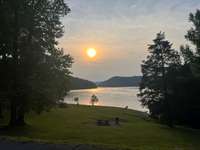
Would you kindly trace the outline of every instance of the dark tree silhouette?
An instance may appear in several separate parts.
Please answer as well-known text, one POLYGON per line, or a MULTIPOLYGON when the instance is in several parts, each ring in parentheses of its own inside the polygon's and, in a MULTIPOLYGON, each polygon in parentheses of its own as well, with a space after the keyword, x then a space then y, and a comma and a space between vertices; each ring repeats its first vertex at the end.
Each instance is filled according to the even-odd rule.
POLYGON ((149 46, 149 50, 150 54, 147 58, 147 60, 143 62, 142 67, 142 71, 143 75, 142 80, 140 87, 140 94, 138 94, 143 105, 149 108, 151 116, 171 126, 175 124, 193 127, 196 128, 200 128, 200 122, 198 119, 200 115, 200 86, 199 88, 200 82, 200 10, 197 10, 195 14, 191 13, 189 19, 193 26, 187 33, 188 34, 184 37, 193 44, 193 48, 187 45, 180 48, 182 58, 180 62, 180 57, 177 52, 171 49, 172 44, 165 40, 163 33, 159 33, 153 44, 149 46))
POLYGON ((94 105, 99 102, 99 100, 97 96, 96 95, 92 95, 91 98, 90 103, 91 101, 92 106, 96 106, 94 105))
POLYGON ((152 117, 164 117, 167 122, 166 123, 171 126, 172 126, 171 108, 170 105, 169 101, 168 92, 167 74, 170 67, 177 68, 180 64, 180 58, 178 54, 178 52, 173 49, 172 50, 172 45, 169 41, 165 40, 165 34, 161 32, 157 34, 157 36, 153 41, 154 43, 150 45, 148 49, 150 54, 151 55, 147 56, 147 60, 143 61, 142 68, 143 77, 140 86, 140 94, 137 95, 141 98, 142 105, 148 107, 150 111, 152 117))
POLYGON ((75 97, 74 100, 74 101, 77 105, 78 107, 79 103, 79 97, 75 97))
POLYGON ((197 10, 196 13, 190 13, 189 20, 192 24, 193 26, 187 33, 185 37, 188 41, 190 41, 193 46, 191 49, 191 47, 187 45, 185 46, 181 46, 181 51, 183 58, 184 61, 182 66, 179 72, 179 79, 174 83, 175 87, 174 95, 175 107, 174 111, 176 119, 181 124, 188 125, 196 128, 200 128, 200 122, 198 119, 200 115, 200 100, 199 102, 200 96, 200 44, 200 10, 197 10))
POLYGON ((8 105, 11 112, 10 121, 10 125, 24 125, 24 116, 26 112, 33 110, 39 113, 44 110, 48 109, 63 98, 66 93, 69 89, 68 84, 68 80, 70 72, 68 69, 72 63, 72 59, 69 55, 65 55, 62 49, 59 49, 57 45, 58 44, 57 39, 63 35, 63 26, 59 18, 68 14, 70 10, 63 0, 0 0, 0 18, 1 22, 0 27, 0 80, 1 87, 0 92, 0 104, 4 103, 8 105))
POLYGON ((194 51, 193 49, 192 51, 187 45, 186 48, 182 47, 182 51, 184 55, 185 53, 185 57, 184 57, 186 61, 189 60, 190 60, 190 65, 191 63, 192 70, 195 76, 198 76, 196 77, 200 78, 200 10, 197 10, 195 14, 191 13, 190 12, 189 20, 193 25, 193 27, 188 31, 186 36, 185 37, 186 39, 192 43, 195 47, 194 51))

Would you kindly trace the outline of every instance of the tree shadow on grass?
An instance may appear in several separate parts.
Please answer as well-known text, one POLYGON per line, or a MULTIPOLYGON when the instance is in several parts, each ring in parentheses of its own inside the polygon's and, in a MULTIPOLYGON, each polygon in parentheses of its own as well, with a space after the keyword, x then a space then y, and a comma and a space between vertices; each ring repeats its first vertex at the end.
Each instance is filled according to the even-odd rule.
POLYGON ((193 143, 199 145, 200 145, 199 141, 200 135, 200 131, 199 129, 195 129, 179 126, 177 126, 173 128, 168 127, 163 125, 164 126, 159 127, 164 131, 167 131, 167 133, 170 133, 174 138, 178 138, 184 140, 184 141, 188 141, 189 143, 193 143))
POLYGON ((27 125, 21 126, 16 126, 12 127, 14 126, 4 125, 0 126, 0 136, 9 136, 20 137, 24 137, 30 135, 30 133, 33 133, 34 131, 33 127, 29 125, 25 124, 27 125))

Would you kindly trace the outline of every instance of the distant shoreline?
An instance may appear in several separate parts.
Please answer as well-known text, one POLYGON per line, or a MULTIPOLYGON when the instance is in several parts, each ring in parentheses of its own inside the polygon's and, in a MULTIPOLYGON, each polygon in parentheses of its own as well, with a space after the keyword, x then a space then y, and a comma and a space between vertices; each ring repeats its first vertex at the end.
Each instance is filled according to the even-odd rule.
POLYGON ((139 88, 139 86, 99 86, 96 88, 100 87, 98 88, 123 88, 134 87, 139 88))
POLYGON ((95 88, 89 88, 75 89, 69 91, 75 91, 84 90, 88 90, 102 88, 132 88, 130 87, 135 88, 139 88, 139 86, 120 86, 122 87, 118 86, 113 87, 109 86, 111 87, 107 86, 103 87, 105 86, 98 86, 95 88))

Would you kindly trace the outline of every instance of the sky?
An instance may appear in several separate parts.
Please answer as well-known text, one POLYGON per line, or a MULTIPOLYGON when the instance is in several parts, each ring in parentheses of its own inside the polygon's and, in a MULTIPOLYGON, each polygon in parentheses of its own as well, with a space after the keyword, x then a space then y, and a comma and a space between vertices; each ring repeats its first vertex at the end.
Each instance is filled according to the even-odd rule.
POLYGON ((93 81, 102 81, 113 76, 128 76, 141 75, 141 64, 148 54, 147 48, 149 43, 151 44, 157 33, 161 31, 165 32, 167 39, 173 43, 173 48, 178 50, 181 44, 186 44, 184 36, 191 25, 188 21, 188 16, 190 12, 194 12, 199 8, 200 10, 200 0, 124 0, 65 0, 71 10, 70 14, 61 19, 64 25, 64 36, 59 41, 59 46, 63 48, 66 54, 70 54, 74 59, 74 63, 72 68, 73 76, 79 77, 93 81), (93 59, 89 59, 86 55, 86 48, 95 48, 97 51, 97 56, 93 59))

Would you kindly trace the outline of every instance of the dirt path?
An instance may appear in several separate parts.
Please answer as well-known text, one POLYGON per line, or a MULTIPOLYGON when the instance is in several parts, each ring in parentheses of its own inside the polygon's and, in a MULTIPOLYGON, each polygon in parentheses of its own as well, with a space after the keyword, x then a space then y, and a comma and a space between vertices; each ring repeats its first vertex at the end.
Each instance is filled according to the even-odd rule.
POLYGON ((43 144, 28 142, 16 142, 5 140, 1 140, 0 143, 0 150, 104 150, 106 149, 95 147, 96 146, 86 145, 75 145, 65 144, 67 145, 63 144, 43 144))

